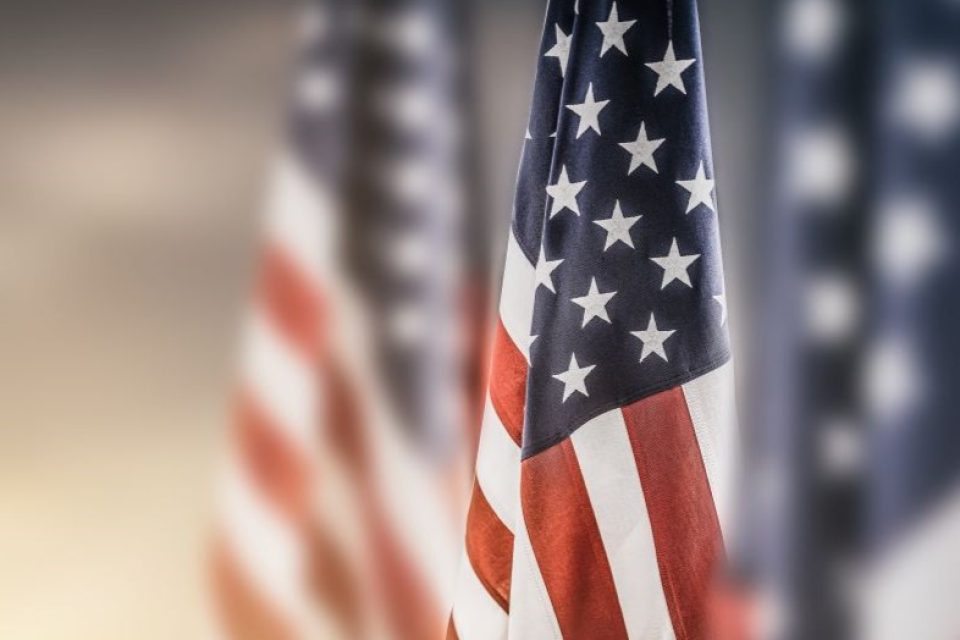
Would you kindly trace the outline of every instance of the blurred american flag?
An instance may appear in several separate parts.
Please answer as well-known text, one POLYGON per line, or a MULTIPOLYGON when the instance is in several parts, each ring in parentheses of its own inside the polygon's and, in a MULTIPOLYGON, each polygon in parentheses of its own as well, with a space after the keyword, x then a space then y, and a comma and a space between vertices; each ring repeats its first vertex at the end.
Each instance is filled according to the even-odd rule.
POLYGON ((960 455, 955 391, 960 343, 942 323, 957 316, 957 179, 960 83, 960 8, 957 3, 929 1, 784 0, 774 5, 775 44, 770 127, 774 156, 766 240, 758 259, 764 273, 765 358, 757 384, 759 412, 753 442, 753 513, 743 553, 755 562, 771 606, 770 638, 948 638, 960 632, 954 609, 960 555, 941 542, 960 530, 957 507, 960 455))
POLYGON ((300 68, 295 83, 286 148, 279 160, 267 217, 263 254, 245 341, 243 363, 223 487, 214 566, 222 634, 237 638, 425 638, 442 636, 459 552, 465 497, 477 428, 475 401, 481 381, 486 282, 485 243, 465 173, 468 162, 458 12, 451 4, 427 0, 348 2, 313 3, 304 12, 300 68))

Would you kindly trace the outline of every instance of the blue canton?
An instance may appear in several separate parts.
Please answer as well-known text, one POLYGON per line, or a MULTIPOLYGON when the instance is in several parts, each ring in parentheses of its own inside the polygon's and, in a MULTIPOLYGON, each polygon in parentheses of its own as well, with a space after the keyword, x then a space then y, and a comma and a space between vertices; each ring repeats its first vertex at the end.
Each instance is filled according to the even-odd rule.
POLYGON ((595 2, 552 1, 548 9, 532 111, 519 180, 513 230, 522 249, 538 270, 522 453, 526 458, 560 441, 594 416, 688 381, 724 364, 730 357, 712 162, 696 8, 694 0, 595 2))

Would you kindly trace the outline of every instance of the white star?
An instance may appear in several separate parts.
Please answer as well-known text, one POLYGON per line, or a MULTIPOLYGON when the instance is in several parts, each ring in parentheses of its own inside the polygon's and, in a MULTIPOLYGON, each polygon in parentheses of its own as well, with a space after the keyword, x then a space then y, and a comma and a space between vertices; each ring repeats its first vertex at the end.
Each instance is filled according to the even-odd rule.
POLYGON ((877 228, 872 243, 873 254, 879 269, 894 286, 905 288, 914 286, 948 254, 948 243, 939 216, 931 202, 921 194, 896 196, 882 207, 877 228))
POLYGON ((425 309, 414 302, 402 302, 388 312, 388 329, 391 339, 400 347, 415 347, 423 344, 423 340, 427 337, 426 331, 429 324, 425 309))
POLYGON ((864 451, 863 430, 851 419, 844 416, 831 416, 820 425, 819 434, 820 457, 825 471, 833 477, 849 477, 861 469, 864 461, 864 451))
POLYGON ((839 3, 834 0, 792 0, 785 12, 782 26, 784 30, 784 41, 793 55, 802 60, 813 63, 825 60, 835 49, 842 35, 848 19, 839 3))
POLYGON ((726 324, 728 311, 727 306, 727 302, 725 293, 721 293, 712 297, 721 308, 721 318, 720 322, 721 326, 726 324))
POLYGON ((303 46, 308 46, 326 37, 329 32, 330 24, 329 14, 317 4, 310 3, 299 17, 298 34, 298 38, 303 46))
POLYGON ((342 99, 341 87, 335 74, 326 69, 314 69, 302 77, 297 88, 300 105, 306 110, 315 114, 323 114, 328 112, 339 105, 342 99))
POLYGON ((607 51, 614 47, 626 55, 628 54, 624 41, 623 36, 636 22, 637 20, 619 21, 618 9, 616 2, 614 2, 607 21, 596 23, 603 34, 603 41, 600 53, 601 58, 605 55, 607 51))
POLYGON ((925 386, 920 368, 913 350, 902 337, 890 336, 879 340, 871 349, 867 356, 863 374, 863 389, 867 404, 872 416, 885 425, 900 419, 921 400, 925 386))
POLYGON ((436 183, 437 168, 425 158, 421 156, 417 158, 388 160, 382 169, 383 179, 393 194, 404 202, 421 206, 424 200, 433 196, 436 183))
POLYGON ((564 383, 563 403, 575 392, 580 393, 586 397, 590 397, 586 388, 585 379, 597 365, 591 365, 584 367, 578 366, 575 353, 571 355, 570 366, 567 371, 553 375, 554 378, 564 383))
POLYGON ((388 248, 388 258, 392 267, 402 274, 409 277, 422 275, 430 269, 434 259, 427 239, 424 234, 409 230, 400 232, 396 236, 385 241, 388 248))
POLYGON ((640 362, 643 362, 649 355, 654 354, 658 355, 664 362, 668 362, 668 358, 664 349, 664 342, 674 334, 676 330, 666 330, 662 331, 658 329, 654 314, 651 313, 650 321, 646 330, 630 332, 643 342, 643 347, 640 362))
POLYGON ((550 216, 552 218, 565 209, 569 209, 574 213, 579 216, 580 212, 576 197, 588 182, 586 181, 571 183, 565 165, 556 184, 547 186, 547 193, 553 200, 550 216))
POLYGON ((433 15, 427 11, 413 9, 397 15, 391 19, 382 21, 376 28, 375 34, 385 43, 413 57, 421 57, 435 53, 442 47, 441 34, 433 15))
POLYGON ((788 181, 786 186, 791 196, 801 203, 821 207, 840 204, 847 197, 855 183, 858 170, 853 144, 847 131, 839 125, 827 123, 811 125, 794 132, 787 138, 786 155, 788 181))
POLYGON ((639 133, 636 141, 621 143, 619 145, 631 154, 631 162, 627 175, 631 175, 635 170, 641 166, 646 166, 658 174, 658 170, 654 156, 654 152, 665 142, 665 139, 649 139, 646 132, 645 123, 641 122, 639 133))
POLYGON ((610 100, 595 101, 592 83, 589 83, 587 92, 584 103, 568 105, 566 108, 577 114, 580 118, 577 136, 578 140, 588 129, 594 130, 600 136, 599 113, 609 104, 610 100))
POLYGON ((376 96, 376 104, 383 117, 390 119, 406 130, 416 131, 426 129, 434 130, 437 125, 439 114, 438 103, 434 97, 423 91, 422 87, 414 85, 404 85, 396 87, 388 87, 376 96))
POLYGON ((651 260, 664 269, 664 273, 661 290, 665 289, 668 285, 676 279, 689 287, 692 287, 687 268, 699 258, 701 254, 680 255, 676 238, 674 238, 669 252, 666 256, 660 257, 651 257, 651 260))
POLYGON ((705 205, 714 212, 716 211, 712 196, 715 183, 713 179, 706 178, 703 162, 701 161, 695 178, 690 180, 678 180, 676 183, 682 187, 690 193, 686 213, 689 213, 701 204, 705 205))
POLYGON ((594 318, 599 318, 609 324, 610 320, 606 308, 606 304, 618 293, 615 291, 604 293, 600 293, 597 286, 595 278, 591 278, 590 286, 587 294, 581 297, 571 299, 571 301, 584 309, 584 314, 581 327, 586 327, 589 322, 594 318))
POLYGON ((552 292, 556 293, 552 278, 552 274, 564 260, 562 259, 550 261, 546 259, 544 249, 541 245, 539 258, 535 270, 535 281, 538 286, 542 285, 552 292))
POLYGON ((901 125, 920 136, 924 142, 935 143, 947 137, 957 126, 960 121, 960 81, 955 67, 950 62, 934 60, 918 60, 907 64, 900 70, 891 100, 891 104, 893 115, 901 125))
POLYGON ((677 60, 674 51, 673 42, 670 40, 663 61, 647 63, 645 65, 658 74, 658 79, 654 94, 656 96, 669 86, 673 86, 682 93, 686 94, 686 89, 681 74, 689 67, 697 61, 694 59, 677 60))
POLYGON ((565 34, 558 24, 555 25, 556 43, 550 50, 545 53, 545 57, 555 57, 560 61, 561 75, 564 77, 568 63, 571 47, 572 35, 565 34))
POLYGON ((597 220, 593 222, 607 231, 604 249, 605 251, 618 242, 622 242, 631 248, 635 248, 630 233, 631 228, 643 217, 641 215, 635 216, 624 216, 619 201, 616 201, 614 209, 611 217, 607 219, 597 220))
POLYGON ((861 316, 861 304, 856 283, 851 277, 840 272, 826 272, 808 276, 804 288, 806 328, 811 338, 822 344, 835 344, 850 337, 856 328, 861 316))

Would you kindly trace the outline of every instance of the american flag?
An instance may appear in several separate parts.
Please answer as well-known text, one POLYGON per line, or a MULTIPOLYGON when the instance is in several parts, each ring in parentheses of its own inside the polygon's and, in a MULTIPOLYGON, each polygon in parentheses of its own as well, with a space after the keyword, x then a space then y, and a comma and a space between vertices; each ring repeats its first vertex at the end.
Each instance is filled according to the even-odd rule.
POLYGON ((263 256, 246 336, 236 412, 224 480, 214 566, 222 635, 232 638, 426 638, 443 636, 457 567, 477 426, 470 400, 477 382, 478 340, 470 340, 469 317, 483 316, 484 266, 469 207, 463 115, 456 12, 452 5, 427 0, 350 2, 333 0, 308 6, 285 146, 267 213, 263 256))
POLYGON ((493 638, 705 638, 710 585, 724 558, 724 533, 728 532, 735 437, 734 389, 698 19, 695 0, 549 1, 507 252, 493 359, 463 561, 449 633, 466 640, 493 638))

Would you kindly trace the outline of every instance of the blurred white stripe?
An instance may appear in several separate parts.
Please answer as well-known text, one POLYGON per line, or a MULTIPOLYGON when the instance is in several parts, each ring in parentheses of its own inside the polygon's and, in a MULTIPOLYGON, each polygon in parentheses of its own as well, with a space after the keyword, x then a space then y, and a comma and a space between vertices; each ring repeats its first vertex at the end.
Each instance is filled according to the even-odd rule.
POLYGON ((267 235, 270 241, 284 250, 291 259, 316 283, 324 282, 324 274, 329 274, 336 254, 333 250, 338 238, 336 228, 336 207, 334 199, 318 182, 306 173, 297 160, 285 155, 278 160, 267 209, 267 235))
POLYGON ((303 451, 308 452, 315 446, 316 402, 315 379, 308 363, 286 343, 261 310, 254 310, 248 323, 243 361, 243 382, 272 420, 273 426, 282 430, 292 443, 303 451))
POLYGON ((957 605, 957 595, 960 591, 960 556, 957 552, 957 542, 960 538, 960 492, 955 489, 953 494, 943 501, 935 511, 922 521, 903 539, 879 558, 867 573, 860 622, 865 640, 901 640, 905 638, 922 638, 926 640, 955 640, 960 634, 960 609, 957 605))
POLYGON ((235 456, 231 456, 222 479, 221 492, 221 520, 228 547, 252 585, 290 622, 301 629, 309 625, 310 615, 310 603, 305 597, 304 579, 305 557, 295 531, 262 499, 241 468, 235 456))

